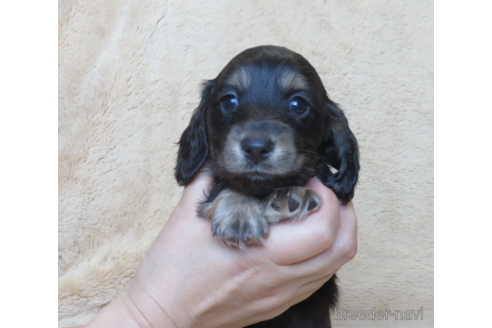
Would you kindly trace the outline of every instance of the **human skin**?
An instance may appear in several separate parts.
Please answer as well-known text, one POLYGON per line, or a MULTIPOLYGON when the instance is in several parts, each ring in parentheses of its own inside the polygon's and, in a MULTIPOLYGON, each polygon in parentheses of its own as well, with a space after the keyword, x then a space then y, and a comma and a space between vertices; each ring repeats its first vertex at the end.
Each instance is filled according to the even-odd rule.
POLYGON ((317 191, 323 200, 320 208, 305 219, 297 222, 284 222, 271 226, 270 232, 263 245, 240 249, 229 248, 212 236, 210 222, 196 216, 196 208, 211 184, 211 175, 202 171, 189 186, 184 188, 182 197, 162 230, 142 260, 133 279, 121 294, 107 306, 90 322, 84 327, 177 327, 181 328, 202 327, 226 328, 241 327, 273 318, 286 310, 291 306, 307 298, 324 284, 338 269, 353 258, 357 251, 357 222, 353 204, 340 205, 334 193, 315 178, 310 180, 307 186, 317 191))

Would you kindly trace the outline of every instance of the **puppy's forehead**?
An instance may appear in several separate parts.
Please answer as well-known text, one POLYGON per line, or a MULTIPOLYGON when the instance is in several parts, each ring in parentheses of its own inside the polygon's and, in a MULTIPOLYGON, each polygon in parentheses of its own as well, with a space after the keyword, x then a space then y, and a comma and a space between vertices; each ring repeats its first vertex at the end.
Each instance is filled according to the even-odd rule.
POLYGON ((308 88, 308 84, 304 76, 298 72, 289 69, 285 69, 280 72, 278 78, 277 76, 277 81, 280 87, 285 90, 304 90, 308 88))
POLYGON ((254 85, 260 85, 265 88, 274 87, 272 86, 278 87, 285 92, 295 90, 304 90, 308 88, 308 83, 305 77, 297 70, 293 67, 290 67, 286 65, 258 65, 251 64, 247 65, 239 65, 232 70, 225 80, 225 84, 231 86, 240 91, 245 91, 249 89, 254 85))
POLYGON ((245 67, 244 66, 240 66, 236 68, 235 68, 230 75, 226 80, 225 83, 241 91, 247 90, 250 86, 252 81, 252 75, 250 71, 245 67))

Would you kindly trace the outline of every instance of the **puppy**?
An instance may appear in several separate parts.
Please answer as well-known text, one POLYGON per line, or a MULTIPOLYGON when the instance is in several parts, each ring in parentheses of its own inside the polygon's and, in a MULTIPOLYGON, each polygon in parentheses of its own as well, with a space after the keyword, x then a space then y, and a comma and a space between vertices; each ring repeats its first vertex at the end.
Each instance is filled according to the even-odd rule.
MULTIPOLYGON (((258 244, 268 235, 269 225, 284 220, 300 220, 319 208, 321 200, 316 192, 304 186, 309 179, 315 176, 334 192, 343 205, 352 199, 358 178, 359 164, 358 144, 348 125, 345 115, 329 97, 315 69, 304 57, 286 48, 274 46, 259 46, 244 51, 232 59, 216 78, 204 83, 201 100, 180 140, 175 176, 180 186, 190 183, 204 163, 211 168, 214 179, 214 186, 198 210, 199 216, 211 220, 213 235, 233 247, 245 247, 258 244)), ((256 324, 248 327, 290 328, 330 328, 329 308, 335 305, 339 295, 334 276, 311 296, 274 319, 256 324)))

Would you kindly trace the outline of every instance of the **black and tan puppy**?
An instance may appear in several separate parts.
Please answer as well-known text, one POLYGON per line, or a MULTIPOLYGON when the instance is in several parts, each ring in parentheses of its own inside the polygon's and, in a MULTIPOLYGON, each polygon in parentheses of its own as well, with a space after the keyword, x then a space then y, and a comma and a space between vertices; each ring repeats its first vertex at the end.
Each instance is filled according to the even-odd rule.
MULTIPOLYGON (((205 162, 211 168, 215 181, 207 200, 199 207, 199 215, 212 221, 212 233, 232 247, 243 247, 260 243, 267 236, 270 224, 285 220, 299 220, 320 207, 320 197, 316 192, 304 186, 309 179, 316 176, 328 187, 332 189, 344 205, 351 200, 358 177, 359 163, 357 142, 342 111, 330 100, 316 71, 304 57, 286 48, 274 46, 261 46, 245 50, 232 59, 216 78, 205 83, 201 100, 180 140, 175 176, 180 185, 189 184, 205 162)), ((338 296, 334 275, 323 287, 306 300, 292 307, 280 316, 268 321, 256 324, 249 327, 290 328, 330 328, 329 308, 335 305, 338 296)))

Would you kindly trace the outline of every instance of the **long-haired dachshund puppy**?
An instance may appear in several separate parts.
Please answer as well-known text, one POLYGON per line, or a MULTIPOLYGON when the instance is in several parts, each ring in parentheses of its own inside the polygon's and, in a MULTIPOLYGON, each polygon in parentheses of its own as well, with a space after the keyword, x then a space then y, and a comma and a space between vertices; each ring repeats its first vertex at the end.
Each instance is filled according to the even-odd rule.
MULTIPOLYGON (((300 220, 319 208, 321 200, 316 192, 304 186, 309 179, 315 176, 334 192, 343 205, 352 199, 358 178, 359 165, 358 144, 348 125, 345 115, 329 97, 315 69, 303 56, 283 47, 271 46, 259 46, 244 51, 232 59, 216 78, 204 83, 201 100, 180 140, 175 176, 181 186, 191 182, 201 167, 206 163, 211 168, 214 179, 214 186, 198 210, 200 216, 211 220, 213 234, 232 247, 244 247, 261 243, 262 239, 267 237, 269 225, 284 220, 300 220)), ((339 295, 334 276, 311 296, 274 319, 256 324, 249 327, 290 328, 330 328, 329 308, 335 305, 339 295)))

